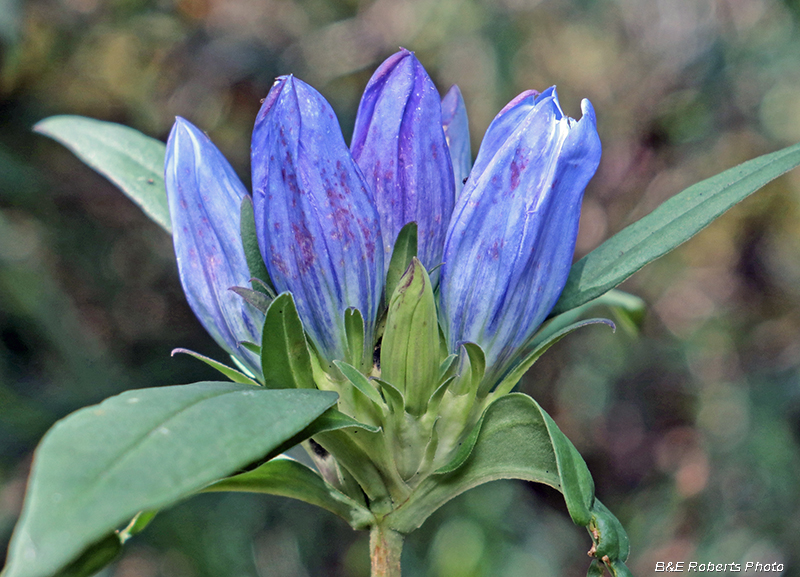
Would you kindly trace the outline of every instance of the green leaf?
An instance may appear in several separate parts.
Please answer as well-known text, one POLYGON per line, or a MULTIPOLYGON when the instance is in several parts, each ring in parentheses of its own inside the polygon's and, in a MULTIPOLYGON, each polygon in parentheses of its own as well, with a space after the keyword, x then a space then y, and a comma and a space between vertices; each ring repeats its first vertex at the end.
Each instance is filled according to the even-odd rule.
POLYGON ((618 285, 646 265, 685 242, 733 206, 774 179, 800 164, 800 143, 779 151, 756 158, 694 185, 666 201, 648 215, 624 229, 573 265, 565 287, 551 314, 554 316, 579 306, 599 296, 618 285))
POLYGON ((396 288, 388 304, 387 320, 380 352, 381 378, 391 383, 403 393, 407 412, 417 416, 425 412, 429 398, 439 385, 440 360, 439 355, 439 327, 431 281, 424 267, 416 257, 411 257, 411 263, 396 288))
POLYGON ((149 216, 167 232, 171 232, 171 223, 163 176, 166 147, 163 143, 129 127, 84 117, 64 115, 47 118, 36 124, 34 130, 59 142, 72 151, 78 158, 112 182, 149 216))
POLYGON ((370 511, 323 480, 318 473, 298 462, 288 458, 278 457, 252 470, 217 482, 206 488, 205 492, 234 491, 265 493, 293 498, 321 507, 343 518, 355 529, 364 529, 374 522, 374 517, 370 511))
MULTIPOLYGON (((241 205, 240 220, 240 232, 246 260, 251 277, 259 280, 267 286, 269 290, 263 292, 272 298, 275 294, 275 290, 270 278, 260 251, 257 237, 253 205, 251 197, 248 195, 243 198, 241 205)), ((253 289, 260 290, 259 283, 253 283, 253 289)))
POLYGON ((387 303, 392 296, 401 278, 407 269, 411 262, 412 257, 417 255, 417 222, 409 222, 401 228, 394 245, 392 256, 387 271, 387 275, 385 287, 385 296, 387 303))
POLYGON ((547 337, 542 339, 536 339, 533 344, 533 349, 524 358, 503 380, 496 388, 493 394, 499 397, 510 392, 523 376, 542 355, 552 346, 569 334, 583 327, 595 324, 606 324, 615 330, 615 324, 608 319, 596 318, 574 323, 552 334, 547 334, 547 337))
POLYGON ((90 547, 127 522, 140 511, 163 508, 271 453, 274 449, 303 430, 337 401, 336 393, 313 390, 272 390, 231 383, 205 382, 195 384, 129 391, 71 414, 57 423, 45 436, 36 452, 23 510, 9 548, 9 560, 3 577, 47 577, 66 567, 90 547))
POLYGON ((210 358, 190 350, 181 348, 177 348, 172 351, 171 356, 173 356, 177 353, 187 354, 201 361, 215 369, 235 383, 246 384, 260 386, 260 384, 245 374, 210 358))
POLYGON ((274 299, 267 312, 262 337, 261 350, 262 368, 266 386, 270 388, 315 388, 310 355, 304 332, 291 293, 286 292, 274 299))

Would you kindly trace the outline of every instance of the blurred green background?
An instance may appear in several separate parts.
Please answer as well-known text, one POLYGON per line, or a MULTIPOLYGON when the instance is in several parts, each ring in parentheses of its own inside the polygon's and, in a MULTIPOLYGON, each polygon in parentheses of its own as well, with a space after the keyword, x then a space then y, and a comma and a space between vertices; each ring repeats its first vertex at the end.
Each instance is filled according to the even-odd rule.
MULTIPOLYGON (((57 418, 124 389, 216 378, 203 364, 169 355, 178 345, 222 358, 183 301, 169 239, 118 191, 53 142, 31 133, 31 125, 48 115, 68 113, 125 123, 163 140, 178 113, 207 131, 248 183, 249 137, 254 117, 275 76, 291 72, 318 88, 333 104, 348 139, 361 91, 376 65, 401 45, 415 51, 443 92, 458 82, 469 108, 474 153, 492 116, 519 91, 557 84, 566 113, 578 117, 580 98, 589 97, 595 106, 605 155, 586 195, 577 252, 584 253, 689 184, 763 153, 800 141, 800 2, 794 0, 215 0, 0 0, 0 561, 19 510, 34 444, 57 418)), ((621 518, 631 536, 633 574, 652 575, 657 561, 781 562, 789 576, 800 572, 800 169, 774 182, 678 250, 638 273, 622 287, 646 299, 649 311, 639 334, 593 326, 561 342, 527 375, 522 387, 542 403, 583 453, 596 479, 598 496, 621 518)), ((102 574, 107 577, 368 576, 367 539, 329 514, 290 500, 255 495, 195 497, 158 516, 147 531, 130 542, 122 559, 102 574)), ((585 574, 589 538, 571 523, 556 492, 524 483, 495 482, 453 500, 408 539, 403 558, 410 577, 576 576, 585 574)))

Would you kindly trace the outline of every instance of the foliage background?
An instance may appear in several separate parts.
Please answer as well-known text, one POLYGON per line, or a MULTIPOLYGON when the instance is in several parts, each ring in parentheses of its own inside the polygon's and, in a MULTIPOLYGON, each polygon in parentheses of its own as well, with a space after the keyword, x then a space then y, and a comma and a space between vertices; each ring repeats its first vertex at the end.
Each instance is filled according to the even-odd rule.
MULTIPOLYGON (((593 100, 605 156, 586 194, 578 250, 581 255, 685 186, 740 162, 800 140, 800 2, 791 0, 0 0, 0 550, 4 551, 20 506, 33 446, 56 418, 124 389, 215 378, 202 364, 168 355, 174 346, 220 356, 183 301, 169 238, 116 190, 59 146, 29 132, 33 123, 47 115, 70 113, 125 123, 164 140, 177 113, 206 130, 248 183, 249 135, 256 111, 276 75, 291 72, 315 86, 333 103, 348 137, 361 91, 375 66, 400 45, 415 51, 443 91, 458 82, 469 107, 474 154, 487 124, 504 103, 523 89, 557 84, 566 113, 577 117, 582 96, 593 100)), ((542 402, 588 460, 602 498, 629 528, 634 574, 650 575, 657 561, 782 562, 788 575, 800 575, 800 452, 800 170, 770 185, 672 254, 643 270, 623 287, 647 300, 648 312, 639 334, 592 327, 561 342, 528 374, 522 388, 542 402)), ((367 535, 353 533, 333 516, 297 502, 260 496, 225 495, 196 497, 160 515, 146 532, 129 543, 123 559, 102 574, 107 577, 367 576, 367 535)), ((589 538, 571 523, 557 493, 524 483, 497 482, 475 490, 450 503, 410 537, 403 557, 408 576, 582 576, 589 538)))

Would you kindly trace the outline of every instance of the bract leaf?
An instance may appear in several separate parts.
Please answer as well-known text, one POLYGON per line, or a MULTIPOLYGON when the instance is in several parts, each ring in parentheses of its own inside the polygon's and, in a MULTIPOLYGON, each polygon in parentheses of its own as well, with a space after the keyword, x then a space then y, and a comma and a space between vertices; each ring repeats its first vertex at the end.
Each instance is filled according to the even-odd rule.
POLYGON ((273 300, 266 314, 261 349, 263 372, 266 386, 270 388, 314 388, 314 383, 310 355, 302 324, 297 312, 291 293, 283 293, 273 300))
POLYGON ((253 470, 221 480, 204 489, 204 492, 234 491, 263 493, 294 498, 323 508, 343 518, 355 529, 364 529, 375 519, 370 511, 323 480, 318 473, 293 459, 278 457, 267 462, 253 470))
POLYGON ((201 361, 215 369, 231 380, 232 382, 257 386, 261 385, 248 376, 241 372, 208 357, 187 349, 177 348, 172 351, 171 356, 173 356, 177 353, 187 354, 201 361))
POLYGON ((313 390, 271 390, 233 383, 204 382, 187 385, 129 391, 73 413, 57 423, 43 438, 36 452, 22 513, 11 542, 4 577, 48 577, 70 564, 86 550, 141 511, 169 506, 178 500, 264 456, 308 426, 337 400, 336 393, 313 390))
POLYGON ((615 326, 613 322, 607 319, 595 318, 574 323, 566 327, 555 333, 551 334, 545 339, 537 341, 530 352, 525 356, 521 363, 516 366, 501 382, 493 392, 498 397, 509 393, 522 377, 541 356, 553 345, 569 334, 583 327, 595 324, 605 324, 615 330, 615 326))
POLYGON ((774 179, 800 164, 800 143, 779 151, 753 159, 694 185, 669 199, 649 214, 616 234, 572 266, 564 289, 550 316, 554 316, 579 306, 599 296, 618 285, 646 265, 685 242, 733 206, 774 179))
POLYGON ((164 181, 164 162, 166 150, 165 144, 136 130, 122 125, 79 116, 63 115, 45 119, 34 125, 34 130, 59 142, 72 151, 78 158, 112 182, 149 216, 167 232, 171 232, 171 224, 164 181))

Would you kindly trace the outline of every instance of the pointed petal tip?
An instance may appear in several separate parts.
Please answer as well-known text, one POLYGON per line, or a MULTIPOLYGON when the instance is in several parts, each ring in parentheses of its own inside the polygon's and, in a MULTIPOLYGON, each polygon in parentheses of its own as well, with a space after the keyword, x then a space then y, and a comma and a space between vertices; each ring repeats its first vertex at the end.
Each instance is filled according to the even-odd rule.
POLYGON ((581 120, 586 116, 592 124, 596 124, 596 116, 595 111, 592 104, 588 99, 584 98, 581 102, 581 108, 582 116, 581 120))

